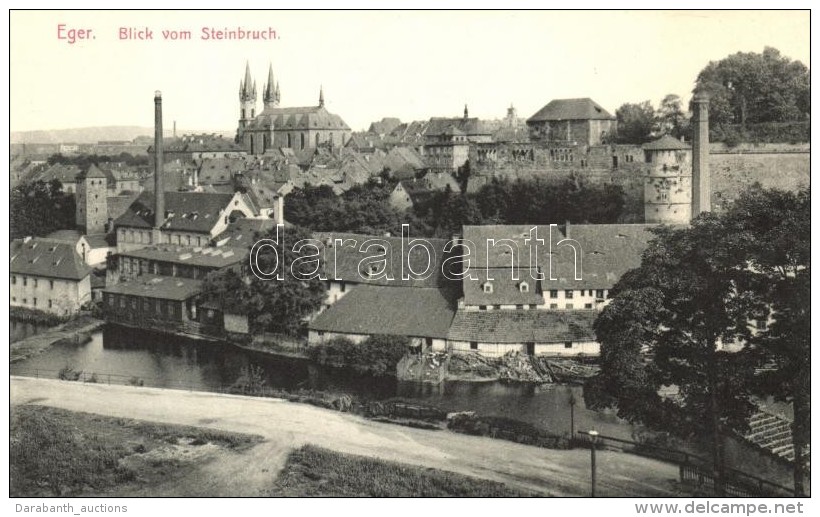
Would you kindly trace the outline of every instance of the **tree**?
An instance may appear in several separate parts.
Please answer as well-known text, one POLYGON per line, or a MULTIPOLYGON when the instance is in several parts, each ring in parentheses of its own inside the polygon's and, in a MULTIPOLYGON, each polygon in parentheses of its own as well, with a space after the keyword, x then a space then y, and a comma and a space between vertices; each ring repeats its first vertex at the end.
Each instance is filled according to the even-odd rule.
MULTIPOLYGON (((269 247, 255 257, 260 271, 267 272, 275 270, 283 272, 283 279, 263 280, 255 276, 243 277, 231 269, 214 272, 207 276, 203 285, 203 297, 218 301, 221 305, 248 317, 252 333, 265 331, 295 335, 303 329, 303 320, 320 308, 325 298, 325 283, 317 278, 305 279, 317 267, 321 270, 323 263, 320 257, 306 257, 316 250, 310 246, 300 253, 292 251, 295 242, 313 237, 308 229, 290 226, 279 238, 284 240, 284 257, 277 256, 269 247)), ((266 235, 260 235, 259 238, 276 239, 275 228, 266 235)))
POLYGON ((696 81, 695 92, 706 92, 710 98, 709 120, 715 124, 737 123, 743 125, 750 123, 795 121, 807 119, 810 111, 810 86, 808 69, 804 64, 781 55, 777 49, 767 46, 761 54, 737 52, 717 62, 711 62, 699 73, 696 81))
POLYGON ((655 121, 655 113, 654 109, 649 101, 645 101, 640 103, 625 103, 616 110, 616 117, 618 126, 616 140, 618 143, 638 145, 650 141, 655 121))
POLYGON ((60 229, 67 229, 75 227, 76 208, 74 195, 63 193, 62 184, 57 180, 47 183, 42 181, 20 184, 12 190, 10 201, 10 239, 22 238, 28 236, 43 236, 60 229))
POLYGON ((748 261, 750 271, 754 273, 746 287, 761 299, 767 310, 759 315, 761 320, 773 319, 764 331, 752 337, 751 343, 760 348, 771 368, 766 369, 756 378, 757 391, 793 405, 794 417, 792 433, 795 455, 794 485, 796 494, 803 494, 810 439, 810 228, 811 218, 809 189, 796 193, 763 189, 757 184, 741 195, 734 203, 726 215, 727 226, 732 236, 734 252, 748 261))
POLYGON ((720 344, 749 341, 751 334, 749 323, 762 307, 761 301, 738 289, 751 275, 745 263, 738 260, 726 238, 727 232, 724 220, 712 214, 703 214, 687 229, 655 228, 655 236, 642 256, 641 266, 624 274, 612 291, 613 299, 595 322, 595 331, 601 346, 601 372, 584 393, 588 406, 595 408, 617 406, 620 416, 629 420, 672 431, 685 436, 711 437, 713 465, 718 480, 723 480, 722 430, 726 428, 743 429, 753 409, 751 387, 759 356, 749 347, 737 352, 723 351, 720 344), (661 397, 659 390, 664 386, 678 387, 677 396, 672 399, 661 397))
POLYGON ((662 100, 656 114, 656 130, 657 136, 668 134, 676 138, 679 138, 684 135, 688 127, 688 121, 683 111, 681 98, 677 95, 673 94, 668 94, 662 100))

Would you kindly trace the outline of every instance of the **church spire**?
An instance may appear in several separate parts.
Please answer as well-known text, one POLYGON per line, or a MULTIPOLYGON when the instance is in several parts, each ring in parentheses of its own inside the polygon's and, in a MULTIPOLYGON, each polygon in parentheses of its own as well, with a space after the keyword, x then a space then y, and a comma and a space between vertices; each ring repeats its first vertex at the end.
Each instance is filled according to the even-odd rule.
POLYGON ((275 107, 278 105, 277 90, 277 83, 275 83, 273 73, 272 64, 270 64, 269 67, 268 79, 264 89, 264 94, 263 100, 266 108, 271 107, 275 107))
POLYGON ((323 107, 325 102, 324 99, 323 90, 323 86, 320 85, 319 105, 319 107, 323 107))
POLYGON ((240 84, 240 101, 256 101, 256 89, 255 84, 252 80, 248 61, 246 63, 246 67, 244 77, 240 84))
POLYGON ((470 118, 468 116, 468 108, 467 104, 465 104, 464 109, 464 113, 463 115, 464 119, 470 118))

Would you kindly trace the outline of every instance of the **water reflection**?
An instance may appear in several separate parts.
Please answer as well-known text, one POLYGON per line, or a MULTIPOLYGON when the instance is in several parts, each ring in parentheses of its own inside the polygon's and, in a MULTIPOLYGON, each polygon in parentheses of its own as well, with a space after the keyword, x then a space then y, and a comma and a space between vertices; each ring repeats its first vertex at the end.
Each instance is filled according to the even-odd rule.
POLYGON ((575 386, 538 386, 519 384, 452 382, 434 385, 397 381, 393 378, 378 378, 346 370, 322 367, 305 360, 275 357, 226 344, 189 339, 118 327, 106 327, 104 331, 95 332, 89 343, 56 345, 37 356, 11 366, 12 373, 31 375, 36 370, 39 376, 56 377, 56 372, 66 366, 97 375, 99 382, 106 382, 108 374, 121 383, 130 378, 142 379, 147 386, 211 390, 229 387, 240 377, 242 368, 252 364, 261 367, 267 386, 289 390, 310 389, 352 394, 365 399, 381 400, 398 397, 436 406, 446 411, 475 411, 480 414, 507 417, 525 421, 559 434, 570 433, 569 400, 573 394, 577 402, 575 409, 575 429, 595 428, 604 434, 630 438, 632 428, 619 422, 614 416, 584 409, 582 388, 575 386))

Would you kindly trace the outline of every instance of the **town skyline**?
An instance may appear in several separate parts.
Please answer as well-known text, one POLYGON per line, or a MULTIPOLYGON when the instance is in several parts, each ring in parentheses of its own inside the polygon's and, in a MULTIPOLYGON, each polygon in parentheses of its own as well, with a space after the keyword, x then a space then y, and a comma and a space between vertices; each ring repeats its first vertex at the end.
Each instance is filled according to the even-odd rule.
POLYGON ((538 12, 468 12, 310 13, 170 12, 160 19, 152 12, 47 12, 12 12, 11 17, 11 82, 10 131, 23 131, 122 125, 151 126, 149 95, 160 89, 166 102, 167 130, 175 120, 180 134, 196 130, 229 131, 236 127, 238 116, 237 87, 248 62, 260 98, 270 64, 282 89, 282 106, 318 105, 319 89, 323 88, 328 111, 339 114, 355 132, 384 117, 396 117, 405 122, 439 116, 460 116, 466 103, 471 117, 502 119, 511 103, 525 120, 553 98, 591 97, 613 114, 622 103, 649 100, 655 105, 667 94, 678 94, 687 104, 698 72, 709 62, 736 52, 760 52, 768 45, 809 66, 808 12, 538 12), (261 42, 200 40, 200 28, 229 29, 242 26, 251 29, 275 28, 278 40, 261 42), (153 41, 119 41, 119 27, 153 30, 153 41), (162 41, 161 29, 170 27, 193 32, 191 41, 162 41), (92 28, 94 38, 67 43, 67 29, 92 28), (531 48, 555 50, 541 57, 531 48), (578 37, 578 26, 595 37, 578 37), (75 81, 55 81, 54 77, 73 77, 75 81))

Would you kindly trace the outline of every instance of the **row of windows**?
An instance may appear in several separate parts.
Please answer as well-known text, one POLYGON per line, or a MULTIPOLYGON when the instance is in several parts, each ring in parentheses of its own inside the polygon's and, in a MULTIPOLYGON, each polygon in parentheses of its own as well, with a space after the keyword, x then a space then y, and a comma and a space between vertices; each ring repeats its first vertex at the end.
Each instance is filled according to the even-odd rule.
MULTIPOLYGON (((470 342, 470 349, 473 350, 478 350, 479 348, 478 343, 474 341, 470 342)), ((566 349, 570 349, 573 347, 573 343, 568 341, 569 342, 564 342, 564 348, 566 349)), ((533 348, 534 348, 534 343, 525 343, 528 348, 528 349, 533 348)))
MULTIPOLYGON (((500 310, 503 306, 496 304, 498 305, 479 305, 479 311, 486 311, 490 307, 496 310, 500 310)), ((566 303, 564 308, 568 310, 572 310, 575 308, 573 303, 566 303)), ((593 309, 593 303, 584 303, 584 309, 593 309)), ((556 303, 550 303, 550 309, 559 309, 558 304, 556 303)), ((515 307, 520 310, 525 308, 525 305, 521 304, 517 304, 515 307)), ((537 304, 528 305, 529 309, 537 309, 537 304)))
MULTIPOLYGON (((177 303, 162 300, 142 299, 142 312, 145 313, 153 312, 158 315, 166 313, 170 316, 175 316, 178 311, 177 303)), ((132 310, 137 310, 140 305, 137 297, 130 297, 129 301, 126 296, 108 295, 106 298, 106 305, 113 308, 118 307, 122 309, 130 308, 132 310)))
MULTIPOLYGON (((38 300, 35 296, 33 299, 32 297, 32 307, 38 307, 38 300)), ((53 300, 48 298, 47 302, 47 306, 49 309, 53 308, 53 300)), ((28 305, 28 299, 26 298, 22 298, 20 302, 24 305, 28 305)), ((17 299, 16 297, 12 297, 12 301, 13 303, 17 303, 17 299)))
MULTIPOLYGON (((580 290, 580 296, 593 296, 593 295, 597 298, 601 299, 605 298, 605 290, 601 289, 595 290, 590 289, 588 290, 580 290)), ((574 299, 574 290, 564 290, 564 297, 567 299, 574 299)), ((550 290, 550 299, 557 299, 559 296, 559 290, 550 290)))
MULTIPOLYGON (((184 235, 163 233, 162 238, 163 243, 168 244, 173 244, 191 246, 202 246, 207 245, 209 240, 207 237, 199 236, 184 235)), ((151 233, 131 230, 121 230, 119 238, 124 242, 141 243, 150 244, 152 239, 151 233)), ((229 219, 226 215, 225 222, 229 219)))
MULTIPOLYGON (((21 276, 22 286, 28 286, 28 281, 29 279, 25 276, 21 276)), ((39 283, 37 278, 31 278, 33 287, 38 287, 39 283)), ((14 274, 11 277, 11 284, 16 286, 17 282, 17 278, 14 274)), ((54 280, 48 280, 50 289, 54 289, 54 280)))

